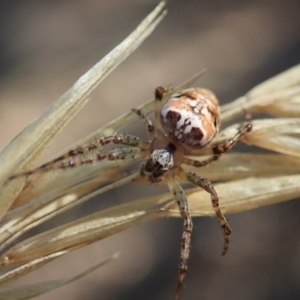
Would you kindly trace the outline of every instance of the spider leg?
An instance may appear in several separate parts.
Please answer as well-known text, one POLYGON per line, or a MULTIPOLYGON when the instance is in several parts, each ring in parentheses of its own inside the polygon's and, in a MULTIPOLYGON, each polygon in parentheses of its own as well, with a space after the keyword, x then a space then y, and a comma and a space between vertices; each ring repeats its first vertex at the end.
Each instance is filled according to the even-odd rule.
POLYGON ((142 151, 138 148, 119 148, 106 152, 101 152, 91 157, 79 160, 69 160, 66 162, 62 161, 61 163, 56 166, 56 169, 63 169, 79 167, 80 166, 89 164, 93 164, 99 161, 104 160, 106 159, 111 161, 122 160, 133 160, 141 157, 142 151))
POLYGON ((221 154, 229 150, 244 136, 249 132, 252 130, 252 125, 250 121, 249 123, 247 123, 243 126, 240 129, 236 135, 232 138, 231 138, 224 143, 216 145, 211 148, 213 154, 221 154))
POLYGON ((165 94, 168 92, 168 89, 164 87, 160 86, 155 89, 155 100, 154 107, 155 121, 156 133, 162 133, 163 131, 160 122, 160 114, 162 102, 163 99, 165 94))
MULTIPOLYGON (((43 164, 35 169, 19 173, 10 177, 9 180, 24 176, 28 176, 33 174, 37 172, 46 172, 50 170, 61 168, 58 163, 63 161, 70 158, 69 163, 62 163, 62 165, 68 166, 68 168, 77 166, 77 163, 75 162, 76 156, 85 154, 91 151, 102 148, 104 146, 110 144, 121 144, 127 146, 135 147, 146 150, 150 147, 150 143, 143 140, 135 136, 129 135, 121 135, 117 134, 109 137, 104 137, 86 145, 80 146, 76 148, 71 150, 64 154, 47 163, 43 164)), ((86 162, 79 165, 88 163, 89 159, 84 159, 82 161, 86 162)), ((102 160, 101 158, 97 160, 102 160)), ((100 156, 103 154, 99 154, 100 156)))
POLYGON ((179 267, 179 272, 177 285, 175 297, 175 300, 179 300, 181 290, 183 286, 183 281, 187 271, 189 254, 190 250, 191 234, 193 227, 192 220, 190 214, 188 202, 185 195, 184 191, 180 184, 173 178, 170 178, 168 185, 170 190, 175 200, 178 205, 181 215, 184 220, 183 231, 181 243, 181 247, 179 267))
POLYGON ((216 145, 211 148, 203 148, 198 150, 190 149, 185 149, 184 151, 185 155, 208 155, 210 154, 219 155, 219 156, 234 147, 237 142, 248 133, 252 130, 252 126, 250 117, 247 114, 246 118, 246 122, 239 130, 237 134, 233 137, 222 143, 216 145))
POLYGON ((213 207, 221 227, 224 234, 224 245, 222 255, 225 255, 228 249, 230 234, 231 234, 231 230, 224 215, 223 214, 219 206, 219 198, 213 186, 210 181, 202 177, 195 173, 189 172, 184 172, 183 170, 179 173, 180 177, 188 181, 193 184, 198 186, 202 188, 210 194, 213 207))
POLYGON ((144 122, 147 128, 148 134, 150 139, 152 140, 154 137, 155 132, 155 128, 152 123, 150 119, 139 109, 132 109, 132 111, 136 113, 144 122))
POLYGON ((222 154, 218 154, 214 155, 205 160, 201 161, 196 160, 187 158, 185 157, 183 160, 183 162, 184 164, 196 167, 203 167, 209 164, 213 161, 214 161, 218 160, 221 155, 222 154))

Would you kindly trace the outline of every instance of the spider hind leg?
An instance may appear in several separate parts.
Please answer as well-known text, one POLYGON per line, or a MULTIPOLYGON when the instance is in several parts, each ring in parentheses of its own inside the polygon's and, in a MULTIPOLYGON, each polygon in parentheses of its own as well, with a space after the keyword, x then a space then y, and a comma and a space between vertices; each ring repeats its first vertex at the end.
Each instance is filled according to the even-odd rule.
POLYGON ((224 235, 224 243, 222 255, 225 255, 228 249, 231 230, 226 219, 219 206, 219 199, 218 195, 210 181, 202 177, 195 173, 181 171, 180 176, 184 179, 193 184, 200 187, 209 193, 211 197, 212 204, 219 222, 224 235))
POLYGON ((183 231, 181 243, 180 259, 179 266, 179 272, 177 285, 175 297, 175 300, 179 300, 180 293, 183 286, 183 281, 185 276, 187 272, 188 265, 188 261, 190 249, 191 237, 191 233, 193 228, 192 219, 190 215, 189 206, 183 189, 179 183, 173 178, 171 178, 168 184, 171 192, 179 208, 181 216, 184 220, 183 231))

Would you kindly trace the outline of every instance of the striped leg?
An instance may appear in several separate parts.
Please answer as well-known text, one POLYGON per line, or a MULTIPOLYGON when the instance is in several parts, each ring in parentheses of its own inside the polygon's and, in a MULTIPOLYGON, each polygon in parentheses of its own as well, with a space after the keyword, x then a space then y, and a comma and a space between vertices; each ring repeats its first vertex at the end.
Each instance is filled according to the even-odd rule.
POLYGON ((179 267, 179 272, 177 285, 175 297, 175 300, 179 300, 181 290, 183 286, 183 281, 187 271, 188 265, 188 261, 190 249, 191 238, 191 234, 193 227, 192 220, 190 215, 188 203, 185 195, 184 191, 178 182, 173 178, 171 178, 168 184, 171 192, 175 200, 178 205, 181 215, 184 220, 183 231, 181 243, 181 247, 179 267))
POLYGON ((213 154, 221 154, 228 151, 229 150, 234 147, 237 142, 244 136, 249 132, 252 130, 252 125, 249 120, 248 124, 247 122, 243 127, 242 126, 236 135, 232 138, 228 140, 224 143, 217 145, 216 145, 211 149, 213 154))
MULTIPOLYGON (((150 143, 143 140, 135 136, 129 135, 121 135, 117 134, 109 137, 104 137, 89 144, 77 147, 76 149, 73 149, 62 155, 32 170, 31 170, 16 174, 9 178, 9 180, 23 176, 28 176, 38 172, 45 172, 56 169, 65 168, 76 167, 77 165, 81 165, 86 164, 93 160, 91 158, 81 160, 85 163, 79 163, 77 156, 86 154, 90 152, 101 148, 106 145, 111 144, 121 144, 127 146, 135 147, 143 149, 147 149, 150 147, 150 143), (64 163, 64 161, 69 159, 69 163, 64 163)), ((101 152, 97 155, 101 158, 101 152)), ((98 161, 103 159, 97 159, 98 161)))
MULTIPOLYGON (((190 149, 185 149, 185 155, 207 155, 214 154, 213 157, 219 156, 233 148, 238 141, 248 133, 252 130, 252 126, 250 117, 247 116, 246 122, 239 130, 237 134, 233 137, 222 143, 216 145, 211 148, 203 148, 198 150, 190 149)), ((217 159, 212 159, 215 160, 217 159)))
POLYGON ((184 164, 196 167, 203 167, 209 164, 213 161, 214 161, 218 160, 221 155, 222 154, 217 154, 213 156, 212 156, 205 160, 201 161, 196 160, 187 158, 184 158, 183 161, 184 164))
POLYGON ((212 184, 206 179, 194 173, 181 171, 180 176, 182 178, 188 181, 193 184, 198 186, 202 188, 206 191, 211 195, 212 204, 221 227, 224 235, 224 243, 222 255, 225 255, 228 249, 230 234, 231 234, 231 230, 224 215, 223 214, 219 206, 219 198, 212 184))
POLYGON ((106 152, 101 152, 91 157, 79 160, 69 160, 65 162, 64 161, 60 162, 61 163, 56 166, 56 168, 61 169, 73 168, 89 164, 93 164, 99 161, 104 160, 106 159, 111 161, 122 160, 133 160, 141 157, 141 150, 138 148, 119 148, 106 152))
POLYGON ((147 131, 150 139, 152 140, 154 138, 155 132, 155 128, 152 123, 150 119, 139 109, 132 109, 132 111, 136 113, 144 122, 147 128, 147 131))
POLYGON ((157 87, 155 91, 155 98, 154 109, 155 119, 156 133, 161 133, 163 132, 160 124, 160 114, 162 103, 164 96, 168 91, 168 89, 164 87, 157 87))

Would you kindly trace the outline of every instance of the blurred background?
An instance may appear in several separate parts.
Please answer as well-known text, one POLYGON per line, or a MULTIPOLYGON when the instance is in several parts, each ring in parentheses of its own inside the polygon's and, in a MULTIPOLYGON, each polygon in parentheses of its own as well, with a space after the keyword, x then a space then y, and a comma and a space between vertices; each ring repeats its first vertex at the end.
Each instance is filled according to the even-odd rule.
MULTIPOLYGON (((177 85, 204 68, 209 69, 197 84, 212 89, 217 95, 222 104, 233 100, 261 82, 299 63, 300 53, 300 2, 296 0, 254 0, 250 1, 192 0, 170 0, 167 5, 169 12, 165 19, 145 42, 93 92, 91 101, 54 141, 43 157, 45 159, 85 136, 130 109, 151 99, 155 87, 159 85, 177 85)), ((0 1, 0 148, 65 92, 81 75, 125 38, 154 7, 159 1, 115 0, 76 0, 27 1, 0 1)), ((230 216, 230 224, 233 230, 233 239, 226 257, 221 257, 223 239, 216 218, 195 218, 189 269, 181 299, 300 299, 300 233, 299 200, 280 204, 230 216)), ((121 257, 77 282, 39 297, 44 300, 57 298, 70 299, 111 299, 115 300, 138 299, 172 299, 176 282, 182 224, 182 219, 164 219, 137 227, 69 254, 19 280, 17 285, 44 280, 56 279, 71 275, 116 251, 121 251, 121 257)), ((133 184, 113 191, 74 210, 62 219, 58 218, 47 224, 49 228, 111 205, 145 197, 156 191, 156 187, 147 187, 133 184)), ((144 135, 142 130, 133 133, 144 135)), ((46 225, 38 230, 46 230, 46 225)))

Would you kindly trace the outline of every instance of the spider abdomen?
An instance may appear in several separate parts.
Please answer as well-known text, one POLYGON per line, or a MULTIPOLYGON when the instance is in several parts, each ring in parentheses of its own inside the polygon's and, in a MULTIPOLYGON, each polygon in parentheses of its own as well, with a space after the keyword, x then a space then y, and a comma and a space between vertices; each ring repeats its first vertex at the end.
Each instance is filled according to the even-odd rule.
POLYGON ((178 94, 174 94, 162 107, 160 115, 161 124, 166 134, 172 139, 186 148, 193 149, 201 148, 208 144, 215 136, 218 131, 220 123, 220 114, 218 101, 213 93, 208 90, 200 88, 192 88, 184 90, 178 94))

